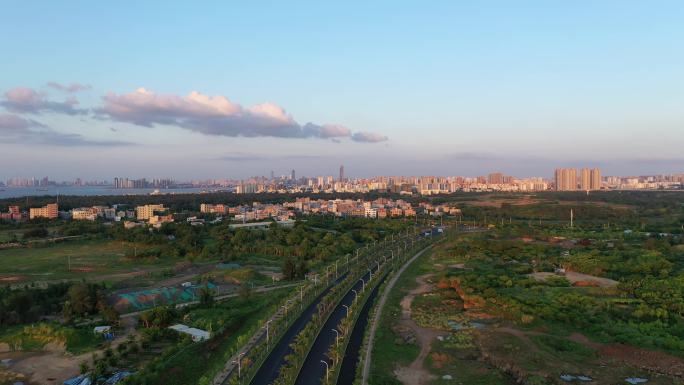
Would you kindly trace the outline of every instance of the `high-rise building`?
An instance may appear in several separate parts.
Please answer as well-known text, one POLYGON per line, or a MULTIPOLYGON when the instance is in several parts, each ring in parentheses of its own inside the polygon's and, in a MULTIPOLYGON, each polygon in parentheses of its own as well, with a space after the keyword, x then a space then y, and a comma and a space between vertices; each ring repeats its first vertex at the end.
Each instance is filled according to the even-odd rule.
POLYGON ((595 168, 591 170, 590 176, 591 182, 590 184, 591 190, 600 190, 602 185, 601 173, 600 169, 596 168, 595 168))
POLYGON ((584 191, 588 191, 593 189, 592 186, 591 174, 592 172, 593 171, 588 168, 583 168, 581 169, 580 178, 580 189, 584 191))
POLYGON ((557 191, 573 191, 577 190, 577 173, 576 169, 572 168, 559 168, 555 170, 555 186, 557 191))
POLYGON ((498 172, 494 173, 490 173, 488 176, 488 183, 491 184, 502 184, 503 182, 504 176, 502 173, 498 172))
POLYGON ((587 168, 582 168, 580 176, 580 189, 584 191, 599 190, 601 189, 602 182, 600 169, 596 168, 591 169, 587 168))
POLYGON ((344 167, 345 166, 341 165, 339 171, 339 180, 340 182, 344 181, 344 167))
POLYGON ((296 180, 295 170, 293 169, 291 172, 291 180, 294 180, 292 181, 296 180))

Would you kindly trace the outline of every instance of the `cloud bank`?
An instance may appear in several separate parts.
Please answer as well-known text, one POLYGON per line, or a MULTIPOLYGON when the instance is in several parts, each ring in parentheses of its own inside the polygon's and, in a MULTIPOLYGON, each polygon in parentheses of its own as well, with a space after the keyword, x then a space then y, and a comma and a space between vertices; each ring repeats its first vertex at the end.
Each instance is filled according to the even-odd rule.
POLYGON ((271 103, 265 103, 245 108, 223 96, 210 96, 194 91, 185 96, 157 94, 140 87, 135 92, 124 94, 108 93, 103 98, 104 105, 96 111, 100 115, 115 121, 126 122, 148 127, 159 125, 171 125, 208 135, 235 137, 239 136, 248 137, 309 138, 335 139, 348 138, 357 142, 379 142, 387 140, 387 137, 379 134, 358 132, 354 133, 344 126, 328 124, 320 125, 312 123, 301 125, 281 107, 271 103))
POLYGON ((24 118, 18 115, 5 113, 0 113, 0 140, 4 142, 21 143, 28 143, 45 145, 64 146, 111 146, 130 145, 131 143, 119 141, 100 141, 87 139, 78 134, 63 133, 55 131, 44 125, 34 120, 24 118))
POLYGON ((25 87, 16 87, 4 93, 5 99, 0 101, 0 105, 4 107, 9 111, 19 113, 23 113, 40 114, 46 112, 52 112, 70 115, 85 114, 88 110, 76 108, 79 102, 73 97, 61 102, 57 102, 48 100, 46 95, 33 89, 25 87))

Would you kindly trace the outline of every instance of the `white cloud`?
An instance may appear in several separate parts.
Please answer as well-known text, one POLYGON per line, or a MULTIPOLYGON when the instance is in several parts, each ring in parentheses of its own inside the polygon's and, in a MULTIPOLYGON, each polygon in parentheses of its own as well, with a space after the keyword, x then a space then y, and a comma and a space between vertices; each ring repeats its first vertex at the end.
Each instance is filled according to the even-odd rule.
POLYGON ((249 137, 312 138, 332 139, 337 138, 350 138, 355 141, 377 142, 388 139, 383 135, 371 133, 354 133, 344 126, 327 124, 323 125, 308 123, 302 126, 281 107, 272 103, 264 103, 245 108, 223 96, 210 96, 194 91, 186 96, 166 94, 157 94, 144 88, 139 88, 134 92, 126 94, 109 93, 103 97, 104 106, 96 111, 101 115, 116 121, 126 122, 149 127, 156 125, 172 125, 204 134, 234 137, 240 136, 249 137))

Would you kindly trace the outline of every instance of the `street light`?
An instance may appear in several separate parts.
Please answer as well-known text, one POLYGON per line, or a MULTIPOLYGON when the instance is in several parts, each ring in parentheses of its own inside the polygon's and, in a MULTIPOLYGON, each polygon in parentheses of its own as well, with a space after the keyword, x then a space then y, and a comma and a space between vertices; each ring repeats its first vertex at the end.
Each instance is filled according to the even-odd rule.
POLYGON ((353 302, 355 303, 357 299, 358 295, 358 292, 356 290, 352 289, 350 290, 355 294, 353 302))
POLYGON ((372 271, 369 267, 368 271, 369 273, 369 281, 371 281, 373 277, 372 275, 372 271))
POLYGON ((360 291, 364 292, 365 290, 365 282, 363 278, 360 279, 360 280, 362 283, 362 290, 360 291))
POLYGON ((336 338, 335 343, 336 347, 338 347, 339 337, 339 332, 335 329, 330 329, 336 334, 336 338))
POLYGON ((348 305, 342 304, 343 308, 344 306, 346 310, 346 317, 349 317, 349 313, 350 309, 348 305))
POLYGON ((242 352, 238 354, 238 356, 237 360, 231 361, 238 364, 238 378, 242 377, 241 376, 241 357, 246 353, 242 352))
POLYGON ((303 289, 304 285, 300 286, 300 309, 304 308, 303 307, 303 289))
POLYGON ((266 327, 265 325, 266 330, 267 348, 268 348, 270 341, 270 337, 269 326, 272 321, 273 320, 268 320, 266 323, 266 327))
POLYGON ((327 362, 323 360, 320 361, 320 362, 325 364, 326 366, 326 383, 328 382, 329 372, 329 366, 327 362))

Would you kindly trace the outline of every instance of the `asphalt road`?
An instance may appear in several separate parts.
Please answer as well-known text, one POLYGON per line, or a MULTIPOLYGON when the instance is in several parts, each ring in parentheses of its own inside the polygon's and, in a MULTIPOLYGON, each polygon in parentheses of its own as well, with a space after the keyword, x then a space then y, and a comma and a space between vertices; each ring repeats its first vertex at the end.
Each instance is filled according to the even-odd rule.
POLYGON ((380 287, 387 276, 387 273, 378 284, 374 287, 373 291, 364 305, 351 333, 349 342, 346 349, 337 383, 337 385, 352 385, 355 379, 357 367, 359 362, 358 358, 363 341, 365 332, 369 319, 369 313, 372 307, 374 300, 378 293, 380 287))
POLYGON ((321 299, 336 285, 347 276, 344 274, 325 290, 307 307, 296 321, 290 327, 278 342, 257 372, 250 383, 252 385, 267 385, 272 383, 278 376, 280 369, 285 363, 285 357, 293 352, 290 346, 294 339, 308 323, 316 312, 316 309, 321 299))
MULTIPOLYGON (((354 300, 355 294, 350 289, 332 312, 322 328, 306 358, 295 382, 295 385, 320 385, 326 374, 326 366, 320 360, 326 361, 332 366, 326 355, 328 351, 336 342, 336 334, 332 329, 337 329, 339 324, 346 315, 347 311, 343 305, 350 306, 354 300)), ((361 294, 363 283, 359 279, 352 288, 361 294)), ((365 273, 362 278, 367 282, 369 277, 369 273, 365 273)))

